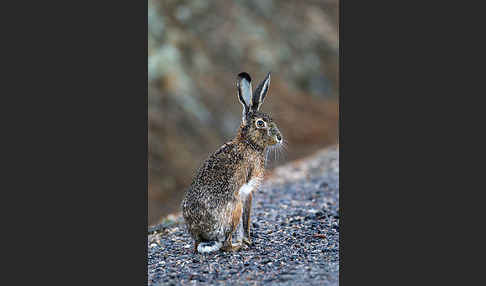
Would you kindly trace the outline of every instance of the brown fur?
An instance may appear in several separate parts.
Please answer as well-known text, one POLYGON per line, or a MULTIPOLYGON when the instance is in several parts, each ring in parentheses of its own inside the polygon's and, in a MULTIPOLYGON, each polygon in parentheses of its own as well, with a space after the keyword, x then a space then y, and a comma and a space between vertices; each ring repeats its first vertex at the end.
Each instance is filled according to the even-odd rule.
POLYGON ((238 201, 232 213, 232 232, 234 232, 240 221, 242 214, 242 205, 241 201, 238 201))

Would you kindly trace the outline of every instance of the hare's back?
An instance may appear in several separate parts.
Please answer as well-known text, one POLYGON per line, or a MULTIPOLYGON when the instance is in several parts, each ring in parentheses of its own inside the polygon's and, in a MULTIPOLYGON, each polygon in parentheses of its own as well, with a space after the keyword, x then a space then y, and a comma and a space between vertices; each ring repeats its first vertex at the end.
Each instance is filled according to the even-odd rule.
POLYGON ((226 144, 208 158, 198 172, 193 182, 192 187, 193 191, 203 196, 210 197, 213 199, 224 199, 231 195, 234 191, 234 182, 237 176, 237 170, 243 158, 237 151, 233 144, 226 144))

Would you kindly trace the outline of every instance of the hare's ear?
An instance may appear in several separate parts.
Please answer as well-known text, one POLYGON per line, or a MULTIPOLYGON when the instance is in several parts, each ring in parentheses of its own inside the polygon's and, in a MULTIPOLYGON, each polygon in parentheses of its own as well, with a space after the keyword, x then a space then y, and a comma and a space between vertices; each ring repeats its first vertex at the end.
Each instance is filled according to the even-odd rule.
POLYGON ((256 111, 259 110, 264 101, 266 95, 269 89, 270 79, 270 71, 265 78, 258 86, 254 92, 253 95, 251 109, 256 111))
POLYGON ((242 72, 238 75, 237 82, 237 86, 238 98, 240 102, 243 106, 243 120, 245 123, 246 115, 249 111, 250 107, 252 104, 252 93, 251 78, 248 73, 244 72, 242 72))

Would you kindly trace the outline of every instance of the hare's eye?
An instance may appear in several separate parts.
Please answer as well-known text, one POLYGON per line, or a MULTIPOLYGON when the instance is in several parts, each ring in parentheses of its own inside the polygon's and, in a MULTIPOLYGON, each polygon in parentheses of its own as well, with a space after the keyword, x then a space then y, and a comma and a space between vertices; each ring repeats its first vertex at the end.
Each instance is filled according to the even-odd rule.
POLYGON ((265 124, 264 123, 262 120, 258 120, 257 122, 257 126, 260 127, 264 127, 265 124))

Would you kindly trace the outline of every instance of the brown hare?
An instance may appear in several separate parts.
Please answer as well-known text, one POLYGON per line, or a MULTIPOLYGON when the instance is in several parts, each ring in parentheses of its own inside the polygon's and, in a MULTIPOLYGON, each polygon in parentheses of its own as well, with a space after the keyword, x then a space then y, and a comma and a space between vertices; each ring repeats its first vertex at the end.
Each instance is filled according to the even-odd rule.
POLYGON ((191 185, 185 194, 182 204, 182 212, 188 231, 195 242, 194 251, 201 253, 213 252, 218 250, 231 251, 239 250, 243 242, 251 246, 250 233, 250 216, 252 200, 252 192, 258 188, 263 178, 265 163, 265 154, 267 147, 278 144, 282 145, 282 136, 276 124, 269 115, 259 111, 269 89, 270 79, 270 72, 252 93, 251 77, 247 73, 243 72, 238 75, 236 86, 238 98, 243 106, 242 122, 235 138, 223 145, 205 161, 195 176, 191 185), (236 243, 232 243, 232 235, 236 232, 236 243))

